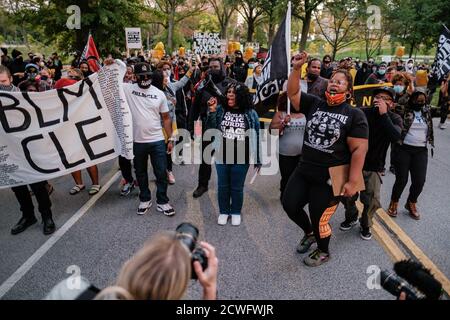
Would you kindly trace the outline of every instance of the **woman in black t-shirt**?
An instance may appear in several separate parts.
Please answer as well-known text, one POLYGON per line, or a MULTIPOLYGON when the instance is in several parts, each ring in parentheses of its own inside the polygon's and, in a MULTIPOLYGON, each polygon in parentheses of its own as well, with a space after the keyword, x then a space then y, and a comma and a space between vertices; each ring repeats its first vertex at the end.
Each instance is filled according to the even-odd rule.
POLYGON ((304 52, 295 56, 293 60, 293 69, 288 81, 288 95, 294 109, 305 114, 307 122, 305 131, 302 155, 300 163, 289 180, 282 200, 284 209, 292 220, 303 229, 305 234, 297 248, 298 253, 306 253, 313 243, 317 242, 318 248, 303 260, 309 266, 318 266, 329 260, 329 254, 328 249, 331 232, 329 221, 336 209, 340 199, 334 196, 330 181, 329 168, 350 163, 349 181, 345 183, 341 193, 342 197, 351 197, 356 193, 357 181, 361 174, 368 146, 368 127, 367 120, 363 112, 347 103, 352 98, 352 76, 345 70, 337 70, 332 75, 325 94, 326 101, 314 96, 302 93, 300 85, 301 66, 307 61, 307 54, 304 52), (310 220, 303 210, 298 210, 307 204, 309 205, 310 220))

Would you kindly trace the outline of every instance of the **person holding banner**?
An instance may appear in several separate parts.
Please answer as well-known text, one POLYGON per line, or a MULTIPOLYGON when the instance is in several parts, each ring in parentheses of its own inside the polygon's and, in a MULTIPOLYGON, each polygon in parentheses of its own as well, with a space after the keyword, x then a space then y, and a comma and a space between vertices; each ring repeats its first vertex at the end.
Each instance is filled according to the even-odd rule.
MULTIPOLYGON (((27 185, 22 185, 20 186, 12 187, 12 189, 20 206, 20 210, 22 211, 22 217, 18 222, 11 230, 11 234, 14 235, 18 234, 24 231, 29 227, 37 222, 34 212, 33 202, 27 185)), ((51 202, 47 188, 48 182, 46 181, 42 181, 30 184, 29 186, 34 194, 38 203, 38 209, 41 214, 43 225, 43 233, 46 235, 52 234, 56 229, 55 224, 52 218, 51 202)), ((0 90, 4 91, 17 92, 20 90, 12 84, 12 77, 9 69, 2 65, 0 65, 0 90)))
POLYGON ((387 78, 386 77, 387 64, 385 62, 381 62, 376 68, 376 71, 371 74, 367 79, 365 84, 376 84, 388 82, 387 78))
POLYGON ((440 114, 440 121, 439 128, 441 129, 445 129, 447 125, 446 124, 448 112, 450 107, 449 88, 450 77, 450 73, 448 73, 446 77, 445 76, 442 82, 439 94, 439 98, 440 114))
POLYGON ((232 226, 238 226, 241 222, 241 214, 243 203, 243 192, 245 180, 250 164, 250 162, 254 162, 255 170, 259 170, 261 166, 259 128, 259 118, 253 107, 249 89, 242 83, 230 83, 226 89, 226 98, 224 101, 212 96, 208 102, 209 110, 207 118, 207 128, 220 130, 222 138, 216 139, 213 142, 216 153, 216 166, 218 182, 218 200, 220 213, 218 219, 218 225, 226 225, 230 217, 232 226), (249 160, 252 155, 253 161, 249 160))
POLYGON ((293 63, 293 69, 288 79, 287 92, 293 108, 305 114, 307 122, 301 160, 288 182, 282 199, 283 207, 290 219, 303 229, 304 236, 300 243, 306 253, 313 243, 317 241, 318 247, 303 260, 305 264, 312 267, 320 266, 330 260, 329 243, 331 236, 331 227, 328 222, 336 210, 341 197, 352 197, 360 190, 361 178, 364 161, 368 146, 368 125, 366 117, 360 109, 352 107, 349 103, 352 97, 353 81, 351 74, 345 70, 335 70, 328 83, 325 101, 315 96, 302 92, 300 79, 302 66, 307 60, 308 55, 305 51, 294 56, 293 63), (307 203, 309 207, 310 220, 304 211, 299 212, 299 208, 303 208, 307 203), (333 183, 341 191, 336 194, 332 187, 333 183), (334 179, 330 179, 332 172, 334 179), (345 172, 349 175, 347 179, 345 172))

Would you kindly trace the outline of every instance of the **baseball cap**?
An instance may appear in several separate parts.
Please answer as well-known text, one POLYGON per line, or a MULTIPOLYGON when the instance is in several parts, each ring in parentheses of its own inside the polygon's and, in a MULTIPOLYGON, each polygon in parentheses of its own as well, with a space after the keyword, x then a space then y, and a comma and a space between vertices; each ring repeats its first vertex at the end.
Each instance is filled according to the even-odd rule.
POLYGON ((382 87, 376 88, 373 92, 373 96, 376 96, 378 93, 383 92, 389 94, 394 101, 396 94, 393 88, 392 87, 384 86, 382 87))
POLYGON ((144 62, 140 62, 142 63, 137 63, 134 68, 134 73, 137 75, 151 75, 152 73, 152 72, 151 68, 149 64, 144 62))

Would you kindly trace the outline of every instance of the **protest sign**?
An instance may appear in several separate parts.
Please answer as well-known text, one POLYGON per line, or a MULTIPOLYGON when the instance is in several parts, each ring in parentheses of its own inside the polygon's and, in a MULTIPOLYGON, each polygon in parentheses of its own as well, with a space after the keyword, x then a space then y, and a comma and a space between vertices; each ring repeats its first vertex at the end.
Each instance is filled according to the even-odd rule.
POLYGON ((128 159, 133 159, 132 146, 133 142, 131 114, 122 87, 122 80, 126 70, 125 65, 114 64, 103 68, 98 72, 68 87, 42 92, 12 92, 0 91, 0 188, 22 185, 55 178, 115 158, 120 154, 128 159))
POLYGON ((193 49, 195 54, 203 55, 204 54, 222 54, 222 42, 219 36, 219 33, 201 32, 195 32, 193 38, 193 49))
POLYGON ((141 29, 139 28, 125 28, 126 36, 126 45, 127 49, 141 49, 142 47, 141 33, 141 29))

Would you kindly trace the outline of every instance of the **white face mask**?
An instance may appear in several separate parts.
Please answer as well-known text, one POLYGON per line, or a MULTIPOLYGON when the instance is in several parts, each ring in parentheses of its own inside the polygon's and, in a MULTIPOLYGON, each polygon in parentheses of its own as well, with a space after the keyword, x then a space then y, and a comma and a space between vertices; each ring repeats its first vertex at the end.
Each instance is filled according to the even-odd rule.
POLYGON ((407 64, 408 68, 411 68, 409 69, 413 68, 414 64, 413 66, 413 63, 409 63, 407 64))

